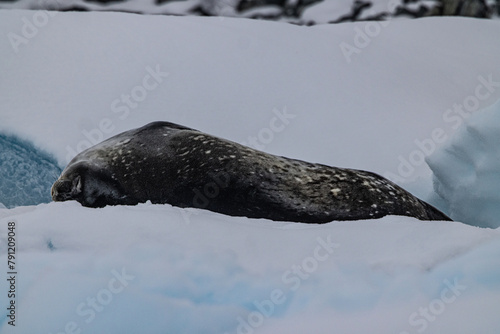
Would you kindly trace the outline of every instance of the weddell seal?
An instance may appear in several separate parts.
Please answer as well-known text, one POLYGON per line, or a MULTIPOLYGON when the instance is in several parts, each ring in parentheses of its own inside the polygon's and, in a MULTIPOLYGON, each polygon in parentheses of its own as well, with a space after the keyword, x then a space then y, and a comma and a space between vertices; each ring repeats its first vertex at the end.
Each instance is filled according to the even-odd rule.
POLYGON ((134 205, 149 200, 153 203, 166 203, 180 207, 195 207, 234 216, 309 223, 324 223, 336 220, 351 220, 377 218, 387 215, 398 215, 411 216, 423 220, 451 220, 447 216, 390 181, 376 174, 365 171, 333 167, 272 155, 180 125, 166 122, 153 122, 142 127, 121 133, 82 152, 72 159, 52 188, 53 201, 75 200, 88 207, 102 207, 108 205, 134 205))

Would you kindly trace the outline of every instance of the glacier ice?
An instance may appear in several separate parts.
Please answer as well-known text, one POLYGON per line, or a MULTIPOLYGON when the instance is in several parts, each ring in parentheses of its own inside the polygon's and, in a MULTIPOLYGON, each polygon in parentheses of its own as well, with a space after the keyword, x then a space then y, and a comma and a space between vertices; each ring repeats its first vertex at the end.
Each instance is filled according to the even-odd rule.
POLYGON ((453 219, 475 226, 495 228, 500 226, 500 100, 490 107, 471 115, 451 139, 426 160, 434 174, 434 189, 444 200, 448 207, 447 211, 453 219))
POLYGON ((61 171, 56 162, 48 155, 38 150, 31 144, 16 137, 4 135, 0 134, 0 208, 5 207, 10 208, 18 206, 46 203, 51 201, 50 188, 59 175, 61 171))

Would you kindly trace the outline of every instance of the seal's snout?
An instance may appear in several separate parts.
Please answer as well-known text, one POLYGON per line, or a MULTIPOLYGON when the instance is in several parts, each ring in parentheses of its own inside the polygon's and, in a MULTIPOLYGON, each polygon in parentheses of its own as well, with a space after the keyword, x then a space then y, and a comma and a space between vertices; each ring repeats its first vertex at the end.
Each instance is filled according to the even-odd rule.
POLYGON ((57 180, 52 187, 51 192, 52 197, 53 201, 64 201, 70 199, 71 189, 71 182, 67 180, 57 180))
POLYGON ((51 194, 53 201, 65 201, 75 199, 77 195, 81 193, 81 179, 78 175, 73 181, 65 179, 62 180, 60 179, 55 182, 51 189, 51 194))

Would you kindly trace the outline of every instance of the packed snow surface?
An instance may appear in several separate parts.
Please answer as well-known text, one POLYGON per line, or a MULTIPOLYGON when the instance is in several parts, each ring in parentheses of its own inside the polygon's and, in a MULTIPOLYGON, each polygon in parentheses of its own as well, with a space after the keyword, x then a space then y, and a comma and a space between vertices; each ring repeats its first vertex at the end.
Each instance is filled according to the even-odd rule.
MULTIPOLYGON (((6 279, 0 280, 0 333, 21 333, 411 333, 497 333, 500 326, 500 230, 477 226, 495 226, 495 213, 481 217, 482 206, 470 205, 467 218, 455 209, 467 201, 451 185, 463 172, 476 175, 477 186, 464 180, 456 185, 475 187, 469 200, 498 201, 494 167, 496 117, 485 109, 500 99, 500 45, 498 41, 500 22, 459 18, 361 23, 310 27, 238 19, 152 16, 111 13, 51 13, 39 11, 0 11, 0 134, 7 153, 15 157, 15 139, 34 144, 24 159, 33 166, 40 156, 57 161, 58 168, 63 168, 79 151, 120 132, 157 120, 171 121, 276 154, 336 166, 370 170, 389 177, 407 189, 467 222, 422 222, 412 218, 391 216, 376 220, 311 225, 233 217, 202 211, 147 203, 132 207, 123 206, 88 209, 75 202, 52 203, 0 209, 0 269, 6 279), (11 238, 15 238, 15 274, 7 267, 11 238), (441 199, 432 188, 432 174, 424 159, 435 152, 436 158, 429 158, 441 199), (14 300, 15 327, 11 326, 11 305, 14 300), (483 151, 474 151, 475 140, 483 151)), ((17 176, 20 185, 39 177, 33 171, 17 176)), ((41 176, 54 166, 39 165, 41 176)), ((29 194, 30 188, 12 190, 29 194)))
MULTIPOLYGON (((334 327, 337 332, 415 333, 428 326, 429 332, 448 333, 492 333, 500 324, 497 313, 500 296, 500 236, 497 230, 480 229, 457 222, 422 222, 408 217, 389 217, 375 221, 337 222, 323 225, 312 225, 228 217, 195 209, 183 210, 164 205, 147 204, 130 207, 85 208, 74 202, 63 202, 0 211, 2 219, 2 254, 6 253, 4 232, 8 221, 15 221, 19 244, 18 317, 15 330, 24 333, 58 333, 73 325, 84 333, 329 333, 334 327)), ((16 333, 3 316, 2 333, 16 333)), ((8 281, 2 280, 0 288, 6 292, 8 281)))

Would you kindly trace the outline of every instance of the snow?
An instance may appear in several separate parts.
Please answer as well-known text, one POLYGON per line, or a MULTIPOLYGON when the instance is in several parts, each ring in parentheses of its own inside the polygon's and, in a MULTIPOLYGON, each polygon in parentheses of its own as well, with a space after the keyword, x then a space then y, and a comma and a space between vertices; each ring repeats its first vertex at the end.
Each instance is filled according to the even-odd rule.
MULTIPOLYGON (((0 314, 0 333, 332 333, 496 333, 500 325, 497 314, 500 303, 500 238, 494 213, 482 216, 476 200, 499 201, 491 177, 495 176, 496 117, 487 108, 500 100, 500 92, 492 82, 500 81, 498 33, 500 22, 460 18, 439 18, 302 27, 286 24, 230 18, 147 16, 118 13, 85 13, 0 10, 0 134, 10 155, 16 142, 33 143, 25 159, 39 168, 17 177, 21 181, 36 180, 56 164, 62 169, 78 151, 118 133, 157 120, 175 122, 280 155, 336 166, 367 169, 389 177, 414 193, 458 217, 459 222, 422 222, 412 218, 391 216, 376 220, 311 225, 232 217, 199 210, 149 204, 90 209, 73 202, 13 205, 0 209, 0 266, 7 277, 8 223, 16 223, 16 328, 9 326, 5 311, 0 314), (477 186, 460 178, 473 167, 480 189, 469 191, 469 217, 456 212, 466 202, 450 184, 477 186), (435 175, 441 200, 432 187, 433 174, 424 159, 435 152, 428 160, 435 175), (38 166, 39 156, 53 163, 38 166), (467 159, 456 158, 465 149, 467 159)), ((7 296, 9 281, 1 279, 0 293, 7 296)), ((9 299, 1 298, 0 309, 7 310, 9 299)), ((14 191, 29 194, 30 187, 14 191)))
MULTIPOLYGON (((63 330, 68 323, 74 323, 84 332, 94 333, 121 332, 245 333, 246 325, 256 332, 301 333, 314 328, 316 333, 328 333, 333 326, 343 333, 373 329, 376 333, 419 331, 423 316, 418 315, 413 326, 407 318, 439 297, 449 284, 458 288, 456 299, 446 304, 446 312, 436 308, 437 321, 427 324, 438 332, 459 333, 460 325, 470 329, 470 319, 460 317, 463 311, 473 315, 480 295, 487 294, 491 298, 481 299, 481 308, 487 312, 476 317, 475 325, 491 329, 498 325, 498 317, 488 312, 498 306, 500 282, 498 278, 500 240, 497 230, 480 229, 459 223, 440 223, 422 222, 411 218, 389 217, 379 221, 338 222, 324 225, 285 223, 229 217, 190 208, 185 216, 182 210, 165 205, 146 204, 130 207, 83 208, 76 202, 42 204, 10 215, 8 210, 1 211, 4 221, 16 220, 20 248, 19 317, 16 331, 54 333, 63 330), (126 286, 111 282, 117 272, 123 275, 126 286), (247 324, 238 330, 241 318, 247 324), (365 318, 375 322, 358 323, 365 318), (122 289, 110 294, 107 290, 122 289)), ((445 292, 446 297, 451 299, 456 292, 445 292)), ((3 334, 11 330, 4 322, 3 334)), ((0 286, 4 292, 7 286, 3 280, 0 286)))

